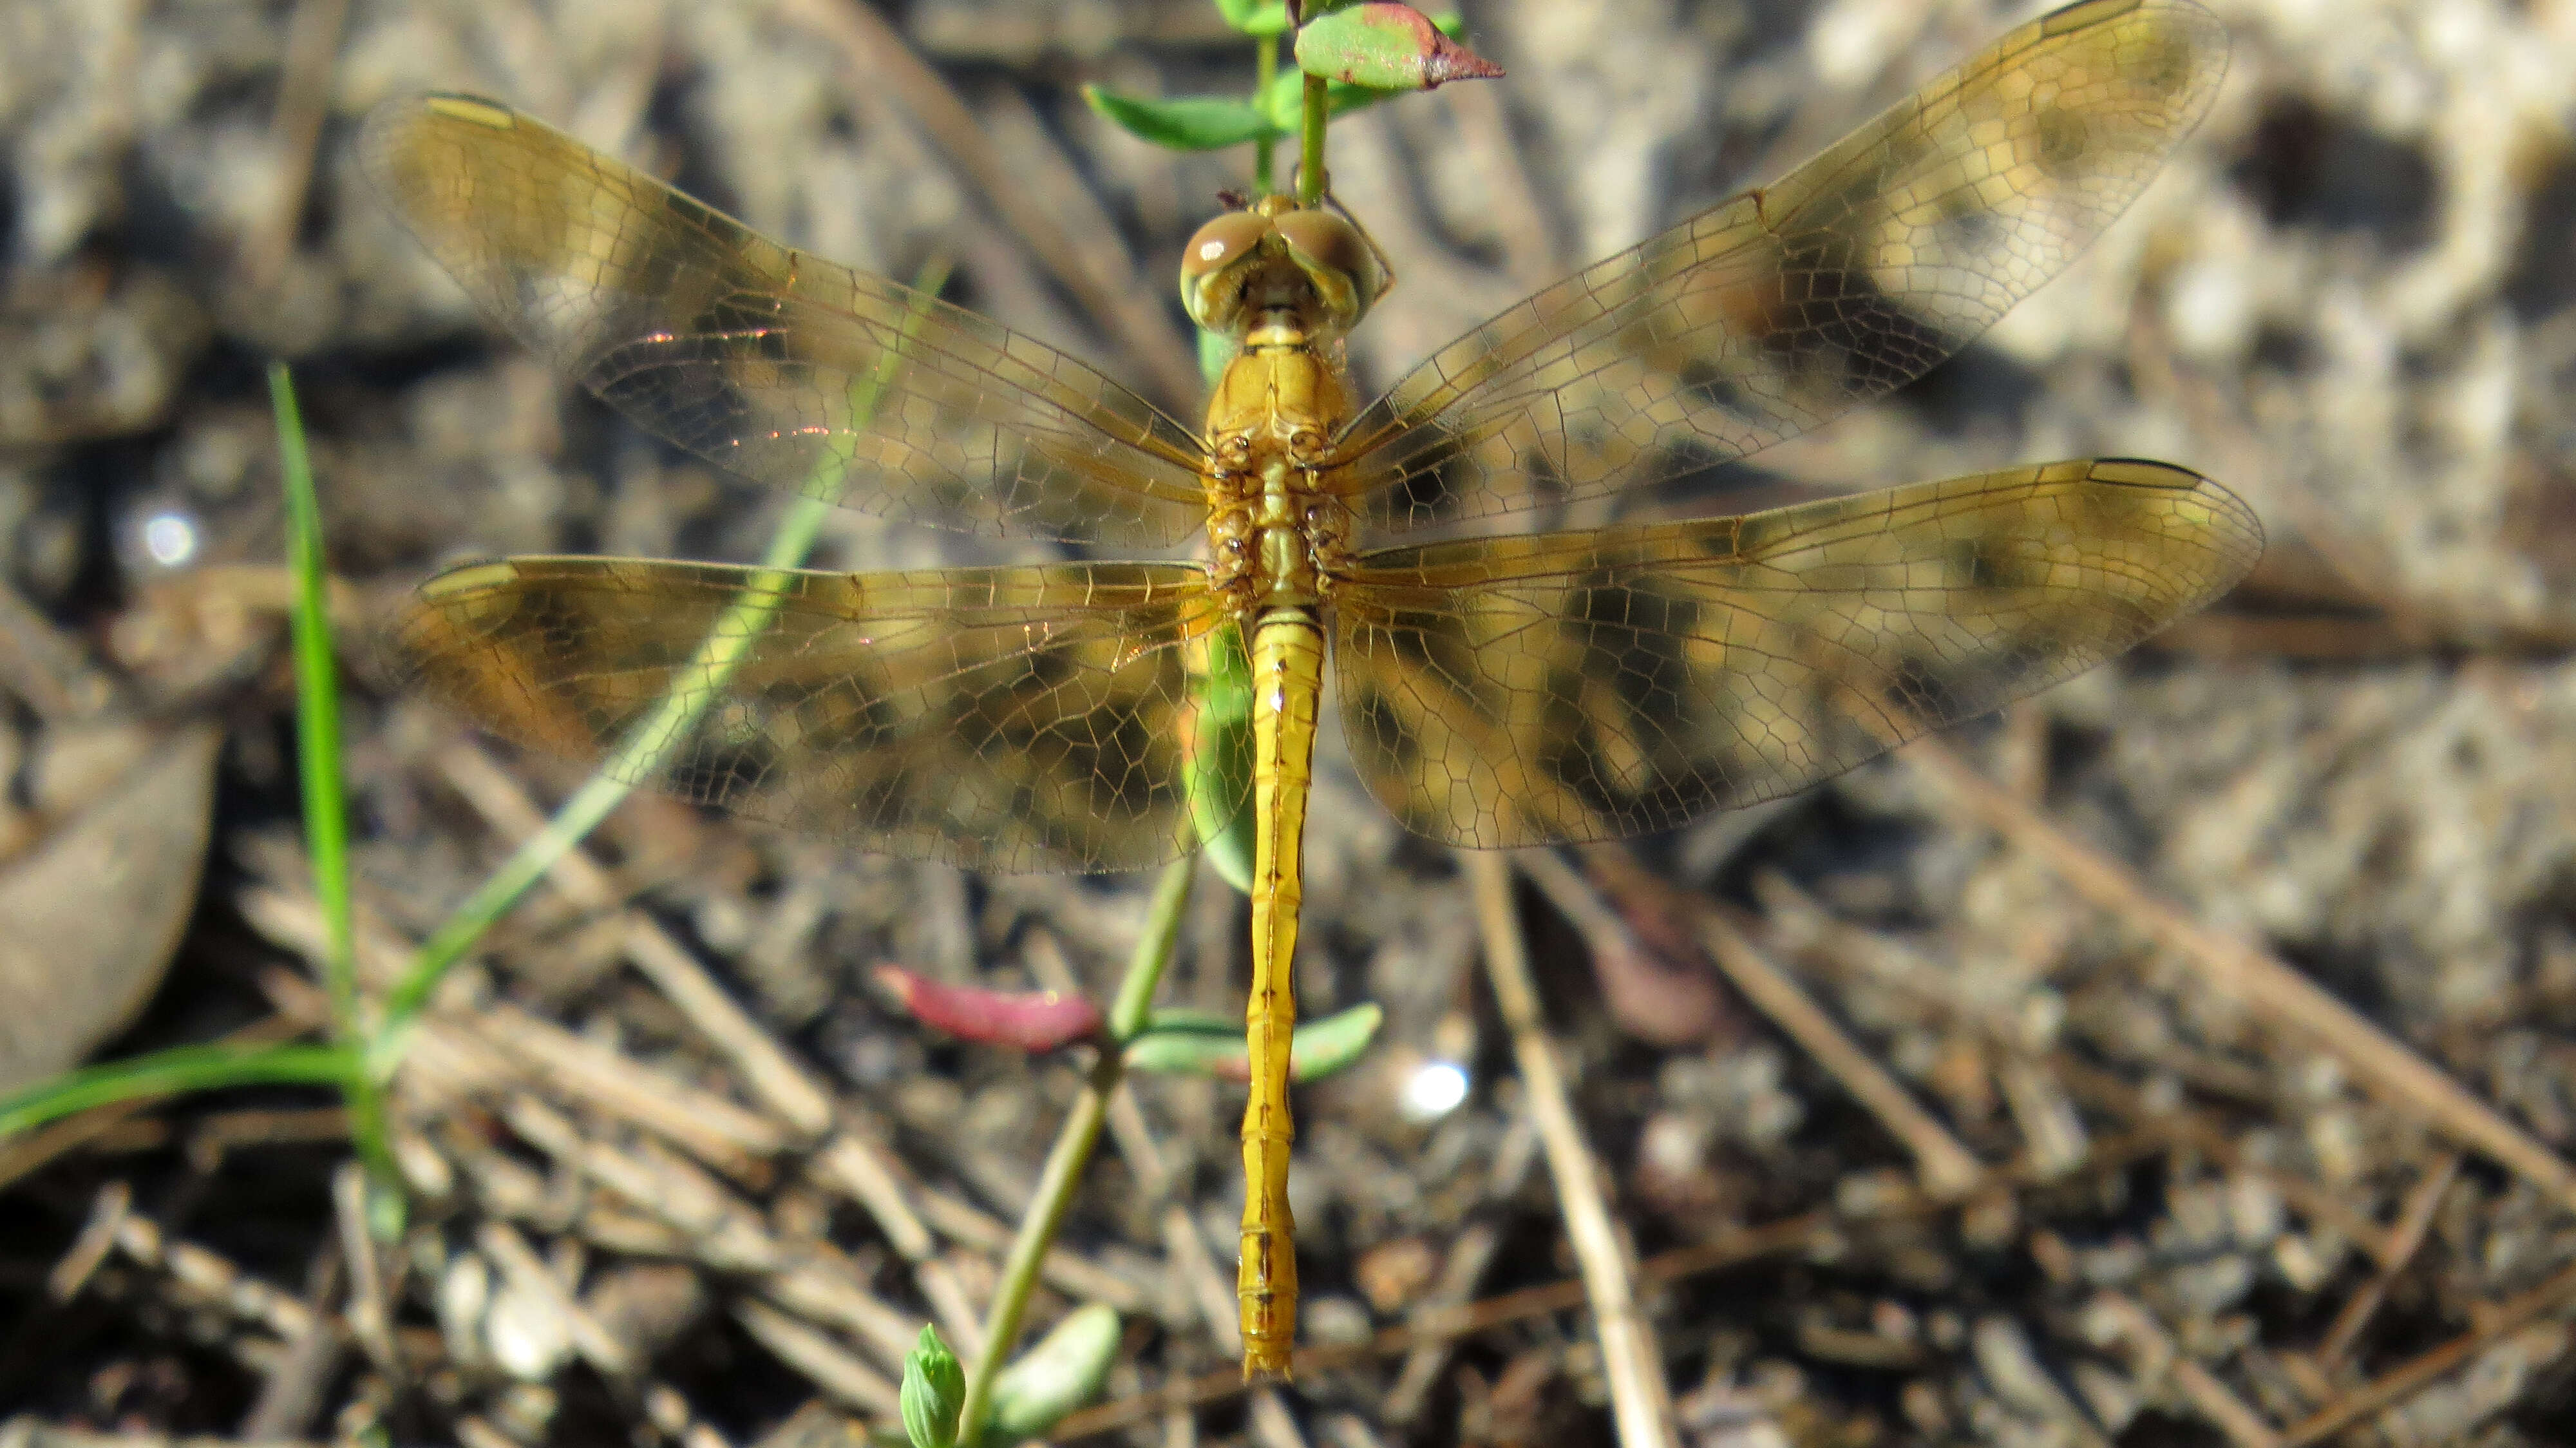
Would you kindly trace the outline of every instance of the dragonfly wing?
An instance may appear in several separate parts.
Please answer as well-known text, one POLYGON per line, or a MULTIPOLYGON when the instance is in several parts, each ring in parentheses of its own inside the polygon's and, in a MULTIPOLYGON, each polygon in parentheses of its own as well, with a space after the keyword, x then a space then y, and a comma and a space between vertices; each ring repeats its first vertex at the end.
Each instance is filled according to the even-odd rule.
POLYGON ((2131 202, 2209 107, 2226 64, 2226 31, 2193 0, 2088 0, 2020 28, 1769 187, 1739 197, 1538 293, 1436 353, 1352 422, 1341 440, 1352 492, 1376 490, 1361 510, 1378 527, 1394 530, 1506 513, 1648 485, 1763 449, 1924 373, 2057 273, 2131 202))
POLYGON ((419 680, 494 731, 534 747, 604 766, 624 781, 874 850, 1002 870, 1114 870, 1159 864, 1197 845, 1184 779, 1198 684, 1190 655, 1223 614, 1200 569, 1189 565, 1087 564, 852 575, 626 559, 537 557, 462 567, 424 585, 401 631, 401 653, 419 680))
POLYGON ((482 100, 438 95, 391 101, 370 116, 361 145, 367 171, 404 222, 492 320, 656 435, 747 478, 896 518, 971 531, 1160 546, 1191 536, 1206 517, 1196 471, 1204 450, 1190 431, 1085 364, 914 289, 794 251, 527 116, 482 100))
POLYGON ((2217 596, 2250 569, 2263 546, 2255 515, 2226 490, 2184 469, 2131 461, 2077 461, 1941 481, 1732 518, 1453 542, 1372 553, 1334 596, 1339 688, 1350 748, 1369 789, 1413 831, 1454 844, 1488 848, 1608 838, 1675 827, 1698 815, 1783 795, 1847 769, 1928 730, 1989 711, 2112 657, 2217 596))

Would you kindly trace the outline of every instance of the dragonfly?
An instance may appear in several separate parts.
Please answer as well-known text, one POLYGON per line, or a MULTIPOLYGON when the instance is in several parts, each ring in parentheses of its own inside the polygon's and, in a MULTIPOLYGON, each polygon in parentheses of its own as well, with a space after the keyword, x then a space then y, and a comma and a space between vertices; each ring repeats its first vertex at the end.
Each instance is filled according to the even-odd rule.
POLYGON ((1370 794, 1414 833, 1488 850, 1635 836, 1805 788, 1933 728, 1981 715, 2111 658, 2227 590, 2263 548, 2252 510, 2188 468, 2123 458, 2048 462, 1738 515, 1507 534, 1493 520, 1626 497, 1782 442, 1926 372, 2058 272, 2125 209, 2208 108, 2226 64, 2226 32, 2195 0, 2084 0, 2016 29, 1797 168, 1546 288, 1439 350, 1371 402, 1356 394, 1343 344, 1388 282, 1372 243, 1342 214, 1273 194, 1216 217, 1189 242, 1179 277, 1186 312, 1235 346, 1195 431, 1088 364, 915 289, 794 250, 501 104, 448 94, 388 102, 365 125, 364 164, 405 224, 493 321, 646 430, 741 477, 912 523, 1140 552, 1199 544, 1196 557, 849 573, 626 558, 524 557, 454 568, 423 585, 401 631, 418 678, 485 726, 534 747, 626 769, 629 782, 871 850, 998 871, 1122 871, 1169 862, 1232 827, 1253 833, 1240 1306, 1246 1375, 1287 1372, 1295 1327, 1289 1056, 1305 818, 1328 669, 1351 761, 1370 794), (1249 769, 1209 766, 1245 733, 1212 681, 1250 669, 1249 769), (640 757, 620 746, 649 725, 669 736, 640 757))

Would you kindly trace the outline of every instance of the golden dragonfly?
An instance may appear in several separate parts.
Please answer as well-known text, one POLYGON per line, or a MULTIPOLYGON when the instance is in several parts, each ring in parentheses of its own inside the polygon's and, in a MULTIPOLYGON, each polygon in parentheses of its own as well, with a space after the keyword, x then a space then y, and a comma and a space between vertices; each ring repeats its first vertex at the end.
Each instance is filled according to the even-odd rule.
POLYGON ((497 103, 446 95, 389 103, 366 125, 365 164, 404 221, 492 319, 647 430, 740 476, 914 523, 1143 549, 1205 539, 1202 558, 845 574, 619 558, 533 557, 455 568, 424 585, 404 630, 421 679, 489 727, 537 747, 601 761, 675 697, 700 705, 630 781, 869 849, 993 870, 1130 870, 1172 860, 1252 813, 1253 927, 1240 1289, 1246 1373, 1286 1371, 1295 1322, 1288 1074, 1304 816, 1328 654, 1350 756, 1368 790, 1410 830, 1456 847, 1503 848, 1634 835, 1802 789, 1930 728, 1985 713, 2123 651, 2230 587, 2261 552, 2259 524, 2238 498, 2185 468, 2125 459, 2052 462, 1737 516, 1493 537, 1484 520, 1638 490, 1759 451, 1923 373, 2060 270, 2131 202, 2208 107, 2225 66, 2225 31, 2195 0, 2084 0, 2016 30, 1801 166, 1540 292, 1440 350, 1372 403, 1357 401, 1341 346, 1386 282, 1372 248, 1343 216, 1272 195, 1214 219, 1188 244, 1180 284, 1189 316, 1237 344, 1195 432, 1085 363, 902 285, 805 255, 497 103), (1211 676, 1249 654, 1252 768, 1212 771, 1211 676), (731 628, 721 668, 702 646, 731 628))

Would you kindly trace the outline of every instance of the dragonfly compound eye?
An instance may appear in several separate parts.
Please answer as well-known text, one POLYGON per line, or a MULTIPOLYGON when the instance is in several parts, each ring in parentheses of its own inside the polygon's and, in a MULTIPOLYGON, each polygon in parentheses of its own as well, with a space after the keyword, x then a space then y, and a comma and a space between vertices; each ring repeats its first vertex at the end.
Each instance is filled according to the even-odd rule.
POLYGON ((1180 274, 1180 289, 1185 308, 1198 326, 1221 333, 1230 332, 1230 321, 1240 306, 1246 278, 1236 263, 1256 253, 1274 223, 1256 211, 1226 213, 1206 223, 1190 240, 1184 253, 1180 274))
POLYGON ((1314 284, 1337 331, 1349 329, 1369 309, 1383 288, 1383 274, 1374 253, 1352 224, 1331 212, 1319 210, 1293 210, 1280 215, 1274 224, 1290 248, 1291 256, 1314 284))

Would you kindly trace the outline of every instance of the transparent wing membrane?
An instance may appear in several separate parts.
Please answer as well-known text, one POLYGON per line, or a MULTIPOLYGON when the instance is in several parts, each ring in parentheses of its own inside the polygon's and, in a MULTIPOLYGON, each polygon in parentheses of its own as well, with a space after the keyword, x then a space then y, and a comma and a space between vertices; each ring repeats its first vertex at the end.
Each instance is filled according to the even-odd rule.
POLYGON ((884 853, 936 857, 991 870, 1114 870, 1153 866, 1197 845, 1185 778, 1201 687, 1192 656, 1221 615, 1197 567, 1114 563, 863 575, 771 571, 635 559, 527 558, 455 569, 424 586, 399 640, 419 681, 498 732, 545 751, 611 767, 629 782, 884 853), (625 747, 655 728, 669 733, 642 752, 625 747))
POLYGON ((1197 472, 1202 450, 1193 433, 1085 364, 907 287, 778 245, 714 210, 525 116, 477 99, 437 96, 390 102, 371 116, 360 147, 369 173, 409 227, 491 319, 653 433, 741 476, 907 521, 987 533, 1162 546, 1189 538, 1205 520, 1197 472))
POLYGON ((1535 295, 1434 354, 1343 432, 1344 480, 1372 524, 1395 530, 1519 511, 1653 484, 1781 441, 1926 372, 2060 270, 2135 198, 2213 100, 2227 58, 2224 28, 2193 0, 2095 0, 2022 27, 1769 187, 1745 194, 1535 295))
POLYGON ((2079 461, 1972 476, 1737 517, 1397 548, 1372 554, 1333 597, 1339 689, 1349 747, 1370 790, 1411 830, 1452 844, 1493 848, 1607 838, 1675 827, 1701 814, 1784 795, 1856 765, 1903 741, 2042 689, 2117 654, 2217 596, 2244 574, 2262 551, 2259 524, 2240 500, 2197 474, 2151 462, 2079 461))

